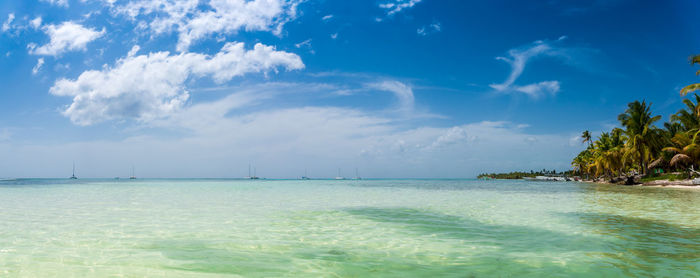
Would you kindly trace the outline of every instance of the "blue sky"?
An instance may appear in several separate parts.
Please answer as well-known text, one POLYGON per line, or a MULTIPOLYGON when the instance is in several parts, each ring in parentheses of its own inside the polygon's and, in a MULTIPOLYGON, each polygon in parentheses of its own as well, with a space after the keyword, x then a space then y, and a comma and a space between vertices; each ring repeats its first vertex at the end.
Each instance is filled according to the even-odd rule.
POLYGON ((442 0, 320 1, 280 0, 20 0, 0 2, 0 154, 0 177, 62 177, 69 173, 74 160, 82 177, 127 176, 133 164, 141 177, 237 177, 246 176, 248 163, 255 166, 262 177, 297 178, 306 168, 312 177, 334 177, 339 167, 345 176, 353 176, 355 167, 365 177, 472 177, 481 172, 538 169, 568 169, 572 157, 583 148, 578 137, 586 128, 596 133, 610 129, 628 102, 644 99, 653 103, 653 111, 666 119, 681 107, 680 87, 698 80, 686 58, 700 50, 700 27, 688 12, 700 9, 698 1, 460 1, 442 0))

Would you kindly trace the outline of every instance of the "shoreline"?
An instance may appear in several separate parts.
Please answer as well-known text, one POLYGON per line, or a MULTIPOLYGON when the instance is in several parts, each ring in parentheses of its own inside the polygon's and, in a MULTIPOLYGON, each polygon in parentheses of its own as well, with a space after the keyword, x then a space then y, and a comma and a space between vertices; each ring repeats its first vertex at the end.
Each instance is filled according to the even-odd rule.
POLYGON ((582 182, 612 185, 626 186, 639 187, 664 188, 688 189, 700 190, 700 185, 693 185, 691 180, 682 180, 678 181, 660 180, 652 181, 644 183, 631 185, 623 185, 614 183, 604 182, 598 182, 586 180, 582 180, 582 182))
MULTIPOLYGON (((600 182, 588 180, 579 180, 578 182, 597 184, 613 185, 622 186, 641 187, 660 188, 664 188, 687 189, 700 190, 700 185, 693 185, 691 180, 681 180, 677 181, 663 180, 657 180, 639 184, 630 185, 626 185, 614 183, 606 182, 607 181, 600 182)), ((498 179, 492 180, 525 180, 527 179, 498 179)))

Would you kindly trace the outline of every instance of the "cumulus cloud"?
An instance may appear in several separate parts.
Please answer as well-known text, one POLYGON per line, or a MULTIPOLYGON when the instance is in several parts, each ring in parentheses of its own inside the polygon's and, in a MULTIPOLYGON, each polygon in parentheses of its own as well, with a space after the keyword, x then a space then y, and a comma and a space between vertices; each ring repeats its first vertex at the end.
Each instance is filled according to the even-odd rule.
POLYGON ((106 33, 105 29, 98 31, 94 29, 88 28, 76 23, 68 21, 58 25, 47 25, 43 27, 44 32, 50 37, 50 42, 42 46, 38 46, 35 44, 30 44, 29 47, 30 53, 36 55, 44 55, 57 56, 70 51, 85 51, 87 48, 87 44, 101 37, 106 33))
POLYGON ((387 15, 393 15, 402 11, 403 10, 410 8, 411 8, 422 1, 420 0, 392 0, 392 1, 385 3, 379 4, 379 7, 385 10, 386 10, 387 15))
POLYGON ((218 53, 213 56, 195 53, 182 53, 178 55, 172 55, 168 52, 159 52, 135 56, 138 47, 134 47, 127 57, 118 60, 115 66, 97 70, 84 71, 76 80, 65 79, 57 80, 49 92, 54 95, 74 97, 72 104, 62 112, 70 118, 73 123, 80 125, 89 125, 107 120, 135 119, 141 121, 147 121, 170 115, 181 108, 190 97, 185 84, 188 80, 208 76, 218 83, 226 82, 237 76, 249 73, 275 71, 279 66, 289 70, 297 70, 305 67, 298 55, 281 51, 276 51, 274 47, 257 44, 250 50, 246 50, 243 43, 226 43, 218 53))
POLYGON ((44 62, 44 58, 39 58, 36 65, 33 67, 32 72, 35 75, 39 72, 43 65, 45 61, 44 62))
POLYGON ((178 51, 185 51, 194 43, 215 34, 234 34, 239 31, 267 31, 280 36, 285 23, 296 18, 297 10, 300 0, 212 0, 208 1, 186 0, 130 1, 122 5, 110 0, 102 0, 108 4, 116 15, 125 15, 140 22, 156 35, 173 32, 177 32, 179 39, 177 46, 178 51), (205 9, 198 9, 203 5, 205 9))
POLYGON ((521 76, 528 62, 533 59, 542 56, 555 56, 567 57, 566 50, 555 45, 559 42, 567 38, 563 36, 554 42, 542 41, 536 41, 530 45, 524 47, 508 50, 508 57, 496 57, 496 59, 508 63, 511 67, 511 72, 508 77, 503 83, 497 84, 492 84, 489 86, 498 92, 517 92, 524 93, 531 97, 536 98, 546 94, 554 95, 559 91, 560 85, 558 81, 545 81, 522 86, 515 85, 516 80, 521 76))

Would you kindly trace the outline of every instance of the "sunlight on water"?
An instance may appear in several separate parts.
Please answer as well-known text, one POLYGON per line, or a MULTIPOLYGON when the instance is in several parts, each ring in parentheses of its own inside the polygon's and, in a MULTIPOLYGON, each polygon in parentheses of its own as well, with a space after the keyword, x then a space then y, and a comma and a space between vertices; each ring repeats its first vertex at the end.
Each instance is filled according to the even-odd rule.
POLYGON ((0 183, 0 276, 56 276, 203 277, 235 276, 271 277, 288 276, 352 277, 380 276, 391 277, 421 276, 486 277, 512 276, 525 277, 561 276, 630 277, 644 276, 697 277, 700 263, 700 190, 627 187, 570 183, 540 183, 515 181, 431 180, 300 181, 183 180, 91 181, 21 180, 0 183))

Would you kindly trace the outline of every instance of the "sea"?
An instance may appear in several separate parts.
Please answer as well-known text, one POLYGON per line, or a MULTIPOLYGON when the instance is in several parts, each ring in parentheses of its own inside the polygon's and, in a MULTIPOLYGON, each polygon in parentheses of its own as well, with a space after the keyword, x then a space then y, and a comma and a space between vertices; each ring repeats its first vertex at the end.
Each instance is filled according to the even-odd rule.
POLYGON ((0 182, 0 277, 700 277, 700 190, 609 185, 574 182, 539 182, 508 180, 443 179, 281 180, 199 179, 19 179, 0 182))

